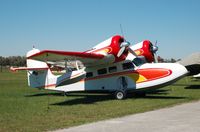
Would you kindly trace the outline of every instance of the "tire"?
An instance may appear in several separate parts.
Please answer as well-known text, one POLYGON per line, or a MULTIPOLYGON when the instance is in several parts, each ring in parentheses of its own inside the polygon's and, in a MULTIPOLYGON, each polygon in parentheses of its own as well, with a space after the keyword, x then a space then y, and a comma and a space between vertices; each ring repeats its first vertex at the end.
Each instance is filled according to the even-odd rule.
POLYGON ((115 92, 115 98, 119 100, 121 100, 126 98, 126 92, 127 91, 119 90, 115 92))

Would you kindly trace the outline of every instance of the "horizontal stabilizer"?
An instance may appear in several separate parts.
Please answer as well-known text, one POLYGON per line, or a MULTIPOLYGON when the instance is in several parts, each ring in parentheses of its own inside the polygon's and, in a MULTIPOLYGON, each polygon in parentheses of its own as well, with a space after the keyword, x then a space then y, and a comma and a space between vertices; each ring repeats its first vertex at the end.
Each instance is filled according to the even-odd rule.
POLYGON ((48 70, 49 68, 48 67, 38 68, 33 68, 25 67, 21 67, 13 68, 15 67, 10 67, 10 70, 13 72, 15 72, 19 70, 48 70))

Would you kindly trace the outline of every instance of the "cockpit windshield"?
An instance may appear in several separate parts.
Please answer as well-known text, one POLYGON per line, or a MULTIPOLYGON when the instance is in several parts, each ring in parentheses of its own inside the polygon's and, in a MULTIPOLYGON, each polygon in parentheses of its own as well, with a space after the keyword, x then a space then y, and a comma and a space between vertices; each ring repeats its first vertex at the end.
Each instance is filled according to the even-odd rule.
POLYGON ((145 60, 142 58, 137 57, 131 61, 137 66, 139 66, 145 63, 145 60))

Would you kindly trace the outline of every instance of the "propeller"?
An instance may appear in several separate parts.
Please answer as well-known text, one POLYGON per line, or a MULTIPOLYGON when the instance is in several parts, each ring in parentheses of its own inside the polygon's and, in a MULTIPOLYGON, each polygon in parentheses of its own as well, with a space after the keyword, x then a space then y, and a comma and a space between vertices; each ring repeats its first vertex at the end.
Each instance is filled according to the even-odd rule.
POLYGON ((155 63, 158 63, 158 58, 156 52, 158 51, 157 40, 154 45, 151 43, 150 48, 150 50, 152 53, 153 54, 155 63))
MULTIPOLYGON (((130 42, 129 42, 124 39, 124 40, 124 42, 122 42, 120 46, 120 50, 118 52, 117 57, 119 57, 123 54, 126 49, 132 54, 137 57, 136 53, 128 46, 130 46, 130 42)), ((121 23, 120 26, 121 33, 123 37, 124 38, 124 35, 122 25, 121 23)))
POLYGON ((119 53, 118 51, 117 57, 120 57, 124 52, 127 47, 129 47, 130 43, 126 41, 125 41, 121 43, 119 53))
POLYGON ((136 53, 128 46, 130 46, 130 42, 129 42, 125 40, 125 41, 121 43, 119 53, 118 51, 117 57, 119 57, 123 54, 126 49, 132 54, 137 57, 136 53))

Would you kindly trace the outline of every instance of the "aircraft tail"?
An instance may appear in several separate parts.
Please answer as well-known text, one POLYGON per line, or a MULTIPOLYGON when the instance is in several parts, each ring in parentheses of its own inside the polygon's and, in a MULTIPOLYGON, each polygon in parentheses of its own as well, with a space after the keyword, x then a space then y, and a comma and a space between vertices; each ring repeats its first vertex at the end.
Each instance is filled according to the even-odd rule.
MULTIPOLYGON (((53 75, 49 67, 46 62, 31 59, 27 59, 26 61, 27 63, 27 67, 21 67, 15 68, 11 67, 10 70, 14 72, 20 70, 25 70, 27 71, 28 85, 33 88, 44 88, 46 89, 51 88, 55 88, 56 84, 56 83, 58 76, 53 75)), ((32 55, 37 53, 40 52, 39 50, 34 48, 34 49, 28 52, 26 56, 27 58, 32 55)))
MULTIPOLYGON (((56 86, 56 82, 57 78, 55 75, 53 75, 49 67, 46 62, 31 59, 27 59, 27 70, 28 84, 30 87, 37 88, 47 88, 47 90, 50 86, 51 88, 56 86)), ((27 58, 32 55, 37 53, 40 52, 38 49, 34 49, 30 51, 27 54, 27 58)))
POLYGON ((57 87, 68 85, 79 81, 84 78, 86 73, 84 68, 82 69, 69 72, 65 73, 62 75, 53 75, 48 64, 46 62, 32 59, 29 57, 40 52, 38 49, 34 49, 30 51, 29 51, 26 56, 27 58, 27 67, 21 67, 15 68, 11 67, 10 69, 13 71, 21 70, 25 70, 27 71, 28 85, 33 88, 41 88, 53 90, 62 91, 66 91, 66 89, 60 88, 60 89, 57 87))

